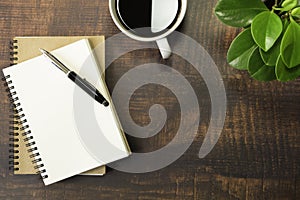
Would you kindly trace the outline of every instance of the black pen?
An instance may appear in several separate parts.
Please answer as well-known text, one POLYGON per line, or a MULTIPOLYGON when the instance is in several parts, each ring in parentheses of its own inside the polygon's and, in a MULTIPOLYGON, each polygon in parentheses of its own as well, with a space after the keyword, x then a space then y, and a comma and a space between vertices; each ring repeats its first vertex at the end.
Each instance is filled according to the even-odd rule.
POLYGON ((62 71, 76 84, 93 98, 98 102, 106 107, 110 104, 109 103, 97 89, 90 83, 86 80, 82 78, 77 74, 69 69, 60 61, 57 58, 47 51, 43 49, 40 49, 40 50, 46 58, 48 58, 51 63, 57 67, 62 71))

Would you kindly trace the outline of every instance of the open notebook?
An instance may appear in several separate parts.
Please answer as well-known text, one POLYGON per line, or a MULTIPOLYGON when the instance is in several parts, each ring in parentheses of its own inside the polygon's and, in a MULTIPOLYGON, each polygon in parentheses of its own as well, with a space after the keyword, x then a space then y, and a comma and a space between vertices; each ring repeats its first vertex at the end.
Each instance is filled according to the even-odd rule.
POLYGON ((96 86, 97 88, 110 103, 110 107, 105 107, 95 101, 87 94, 66 77, 67 76, 50 63, 42 56, 37 57, 3 70, 12 95, 18 108, 18 112, 25 114, 26 119, 22 119, 23 127, 27 134, 26 140, 29 150, 32 154, 42 175, 45 186, 72 176, 94 168, 129 156, 130 152, 127 142, 116 115, 108 92, 105 83, 102 79, 97 67, 92 51, 87 40, 81 40, 51 52, 70 68, 96 86), (89 108, 93 108, 92 112, 85 112, 89 108), (80 70, 84 67, 88 67, 90 70, 80 70))
MULTIPOLYGON (((12 64, 17 64, 25 61, 40 55, 39 47, 42 47, 50 51, 57 49, 80 40, 84 39, 88 39, 90 43, 91 47, 94 51, 100 72, 104 75, 105 69, 105 53, 104 36, 29 36, 25 37, 17 37, 13 38, 11 45, 11 56, 12 64)), ((19 129, 23 126, 20 124, 19 115, 14 115, 11 121, 15 124, 11 127, 12 131, 10 134, 11 136, 10 153, 10 168, 13 169, 14 174, 36 174, 37 170, 33 168, 37 165, 33 163, 26 146, 22 135, 26 131, 22 131, 19 129)), ((101 166, 83 173, 80 175, 104 175, 106 172, 106 166, 101 166)))

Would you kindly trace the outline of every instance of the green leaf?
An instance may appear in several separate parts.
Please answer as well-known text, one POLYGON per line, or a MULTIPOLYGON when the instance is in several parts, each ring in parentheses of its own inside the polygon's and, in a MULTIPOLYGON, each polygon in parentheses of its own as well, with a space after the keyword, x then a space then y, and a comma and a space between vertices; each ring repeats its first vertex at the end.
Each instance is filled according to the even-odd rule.
POLYGON ((279 10, 284 11, 288 11, 292 9, 297 6, 297 2, 298 4, 297 0, 284 0, 282 4, 281 3, 282 8, 279 10))
POLYGON ((277 40, 273 46, 270 50, 266 52, 261 49, 261 48, 259 49, 260 51, 261 56, 266 65, 271 66, 275 66, 277 62, 278 58, 280 54, 280 47, 282 39, 283 36, 289 24, 289 22, 286 18, 284 21, 283 19, 283 30, 281 35, 277 40))
POLYGON ((283 82, 294 80, 300 76, 300 65, 297 66, 297 67, 290 69, 285 65, 281 57, 282 56, 279 56, 276 65, 276 73, 277 79, 283 82))
POLYGON ((266 52, 272 47, 280 35, 282 31, 283 26, 280 17, 274 13, 269 11, 265 11, 257 15, 254 19, 251 26, 251 30, 254 41, 256 42, 258 46, 266 52))
POLYGON ((262 59, 266 65, 271 66, 275 66, 279 55, 280 55, 280 48, 281 40, 277 40, 273 47, 268 51, 266 52, 261 49, 259 49, 261 57, 262 57, 262 59))
POLYGON ((246 27, 251 24, 252 21, 255 16, 261 12, 268 10, 268 9, 261 0, 219 0, 215 9, 215 13, 218 18, 224 23, 230 26, 237 27, 246 27))
POLYGON ((249 59, 254 50, 258 47, 252 38, 250 28, 246 29, 237 36, 233 41, 228 51, 227 58, 228 63, 233 67, 237 69, 243 70, 247 70, 247 67, 249 59))
POLYGON ((259 51, 259 49, 257 48, 250 57, 248 65, 248 70, 251 76, 255 79, 261 81, 271 81, 276 79, 275 68, 274 66, 267 66, 263 61, 261 58, 259 51))
POLYGON ((298 8, 293 9, 291 13, 291 14, 293 17, 300 18, 300 7, 296 7, 298 8))
POLYGON ((288 27, 283 37, 280 49, 281 54, 283 61, 288 68, 292 68, 300 64, 300 27, 295 21, 291 19, 291 22, 288 27))

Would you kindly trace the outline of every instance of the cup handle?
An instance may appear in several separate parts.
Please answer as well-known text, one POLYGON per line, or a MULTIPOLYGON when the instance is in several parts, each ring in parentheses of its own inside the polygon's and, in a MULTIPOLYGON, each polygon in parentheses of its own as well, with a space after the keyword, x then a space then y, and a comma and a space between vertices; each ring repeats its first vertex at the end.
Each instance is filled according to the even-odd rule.
POLYGON ((163 59, 168 59, 171 55, 172 51, 167 39, 168 38, 165 38, 161 39, 156 41, 156 42, 160 51, 161 55, 162 55, 163 59))

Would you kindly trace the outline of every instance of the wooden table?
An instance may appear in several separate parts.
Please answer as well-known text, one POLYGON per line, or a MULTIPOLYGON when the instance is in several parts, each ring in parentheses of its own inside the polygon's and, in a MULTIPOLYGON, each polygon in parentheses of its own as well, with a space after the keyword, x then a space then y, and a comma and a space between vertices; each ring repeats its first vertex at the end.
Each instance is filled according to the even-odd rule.
MULTIPOLYGON (((300 130, 300 80, 288 83, 262 83, 251 79, 247 73, 231 69, 226 62, 226 52, 232 40, 239 31, 221 24, 214 15, 212 11, 217 1, 188 0, 189 6, 185 20, 178 30, 192 38, 203 46, 211 56, 221 72, 225 85, 228 101, 227 114, 224 128, 218 143, 209 155, 202 159, 197 156, 209 124, 210 112, 210 99, 207 87, 201 75, 189 64, 177 56, 173 56, 168 62, 162 61, 158 51, 149 49, 131 52, 121 57, 113 63, 107 72, 107 83, 111 92, 116 83, 124 73, 138 65, 151 62, 166 64, 180 72, 190 83, 196 92, 200 103, 201 118, 196 139, 184 155, 170 166, 154 172, 142 174, 134 174, 119 172, 111 168, 103 178, 77 176, 45 188, 39 176, 13 176, 8 169, 9 119, 9 102, 6 96, 5 88, 1 83, 0 90, 0 164, 0 199, 158 199, 300 199, 300 130)), ((27 36, 104 35, 108 38, 119 32, 110 17, 108 7, 108 0, 2 0, 0 4, 0 65, 1 69, 9 65, 9 40, 15 36, 27 36)), ((146 152, 158 149, 168 144, 177 132, 180 121, 180 108, 174 94, 166 88, 155 85, 148 85, 137 90, 131 99, 130 108, 132 117, 137 124, 143 126, 149 123, 148 109, 155 103, 159 103, 166 107, 168 114, 168 119, 164 128, 154 137, 147 139, 139 139, 128 136, 129 142, 134 152, 146 152)))

